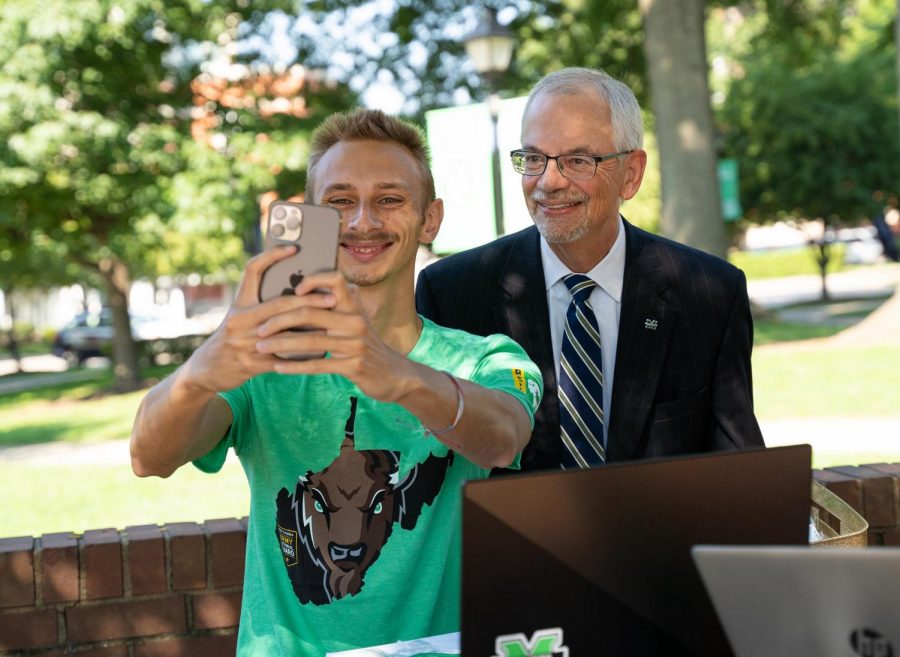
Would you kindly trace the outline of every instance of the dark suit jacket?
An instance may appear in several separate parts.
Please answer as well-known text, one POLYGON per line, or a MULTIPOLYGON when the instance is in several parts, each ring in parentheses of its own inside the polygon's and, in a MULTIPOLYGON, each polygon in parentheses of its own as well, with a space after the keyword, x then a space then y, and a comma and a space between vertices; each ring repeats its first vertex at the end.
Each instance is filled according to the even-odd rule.
MULTIPOLYGON (((607 462, 764 445, 753 410, 750 355, 753 331, 744 273, 719 258, 643 231, 625 222, 626 258, 619 331, 607 441, 607 462)), ((503 333, 515 339, 542 369, 545 387, 530 443, 523 452, 522 467, 526 470, 559 468, 560 456, 558 398, 538 231, 531 227, 488 244, 435 262, 420 273, 415 292, 419 312, 439 324, 481 335, 503 333)))

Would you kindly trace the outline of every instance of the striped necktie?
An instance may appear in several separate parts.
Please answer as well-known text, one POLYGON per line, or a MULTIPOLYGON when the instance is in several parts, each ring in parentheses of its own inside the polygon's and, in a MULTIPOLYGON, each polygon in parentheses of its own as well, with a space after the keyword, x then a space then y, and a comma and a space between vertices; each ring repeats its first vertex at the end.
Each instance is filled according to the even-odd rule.
POLYGON ((569 274, 563 279, 573 298, 567 311, 560 358, 559 386, 560 435, 565 449, 561 450, 561 464, 564 469, 585 468, 605 463, 603 396, 603 382, 600 337, 596 317, 588 299, 596 283, 583 274, 569 274))

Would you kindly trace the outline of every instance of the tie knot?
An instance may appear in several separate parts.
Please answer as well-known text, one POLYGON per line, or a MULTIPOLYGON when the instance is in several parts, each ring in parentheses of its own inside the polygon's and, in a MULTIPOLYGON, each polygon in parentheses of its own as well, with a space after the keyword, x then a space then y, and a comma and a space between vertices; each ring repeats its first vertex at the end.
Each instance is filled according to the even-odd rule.
POLYGON ((597 283, 588 277, 582 274, 568 274, 563 280, 577 304, 587 301, 597 283))

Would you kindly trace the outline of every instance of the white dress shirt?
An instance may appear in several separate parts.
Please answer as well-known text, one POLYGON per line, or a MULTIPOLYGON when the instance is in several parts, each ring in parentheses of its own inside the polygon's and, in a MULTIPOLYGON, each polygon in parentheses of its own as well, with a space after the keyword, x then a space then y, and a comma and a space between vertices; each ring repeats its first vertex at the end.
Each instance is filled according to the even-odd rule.
MULTIPOLYGON (((608 428, 610 420, 610 408, 624 276, 625 256, 625 242, 624 225, 620 216, 617 236, 608 254, 593 268, 584 274, 597 283, 589 298, 597 319, 601 341, 602 368, 604 380, 603 397, 604 422, 608 428)), ((550 330, 557 380, 559 376, 560 356, 566 313, 573 298, 562 279, 571 272, 552 250, 545 239, 540 237, 541 254, 548 300, 550 330)))

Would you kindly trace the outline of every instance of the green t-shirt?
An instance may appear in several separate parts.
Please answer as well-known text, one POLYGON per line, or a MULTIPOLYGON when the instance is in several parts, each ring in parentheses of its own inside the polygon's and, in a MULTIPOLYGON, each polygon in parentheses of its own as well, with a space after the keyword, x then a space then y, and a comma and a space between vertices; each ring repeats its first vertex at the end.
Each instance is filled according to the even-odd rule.
MULTIPOLYGON (((229 447, 234 449, 248 477, 251 493, 244 588, 238 646, 239 655, 306 657, 459 631, 461 489, 466 480, 486 478, 490 472, 453 452, 432 436, 426 436, 418 419, 400 406, 366 398, 350 380, 336 375, 297 376, 273 374, 260 375, 223 394, 234 416, 230 431, 212 451, 194 463, 209 473, 220 470, 229 447)), ((438 326, 424 318, 423 332, 408 358, 518 398, 532 420, 543 390, 539 369, 512 339, 498 334, 484 338, 438 326)))

